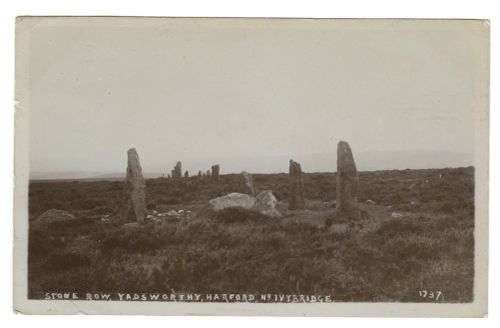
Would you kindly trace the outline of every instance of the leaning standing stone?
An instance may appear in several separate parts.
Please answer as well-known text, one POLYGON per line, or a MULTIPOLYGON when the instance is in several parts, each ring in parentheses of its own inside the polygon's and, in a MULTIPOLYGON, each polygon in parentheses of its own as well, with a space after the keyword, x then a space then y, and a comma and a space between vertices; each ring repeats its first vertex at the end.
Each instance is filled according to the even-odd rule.
POLYGON ((124 191, 124 202, 121 211, 121 219, 126 222, 130 222, 135 221, 139 223, 143 222, 146 214, 145 195, 145 181, 142 174, 142 170, 137 152, 134 148, 128 150, 127 154, 128 156, 128 162, 126 180, 124 191))
POLYGON ((353 210, 357 210, 357 202, 359 178, 351 149, 348 143, 343 141, 338 142, 337 155, 337 166, 336 189, 337 199, 336 206, 340 213, 350 214, 353 210))
POLYGON ((253 184, 253 180, 251 174, 245 171, 244 170, 241 174, 243 178, 243 187, 244 193, 254 196, 255 194, 255 192, 253 184))
POLYGON ((303 190, 303 185, 301 165, 297 162, 290 160, 289 165, 290 190, 290 204, 289 208, 293 210, 300 209, 304 208, 305 204, 303 190))

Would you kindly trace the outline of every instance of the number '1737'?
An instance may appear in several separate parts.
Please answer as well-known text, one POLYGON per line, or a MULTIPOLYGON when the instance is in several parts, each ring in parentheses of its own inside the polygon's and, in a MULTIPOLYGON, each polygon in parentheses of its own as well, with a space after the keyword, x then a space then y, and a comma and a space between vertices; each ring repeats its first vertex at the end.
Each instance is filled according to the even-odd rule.
POLYGON ((421 290, 420 290, 419 292, 419 296, 422 298, 432 299, 433 300, 438 301, 443 296, 442 291, 421 290))

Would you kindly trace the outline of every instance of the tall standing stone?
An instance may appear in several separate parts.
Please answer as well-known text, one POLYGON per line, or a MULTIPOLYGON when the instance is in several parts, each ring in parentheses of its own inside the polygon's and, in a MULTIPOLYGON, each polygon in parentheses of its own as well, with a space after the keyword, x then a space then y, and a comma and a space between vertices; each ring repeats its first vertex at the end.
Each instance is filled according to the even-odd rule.
POLYGON ((344 141, 340 141, 338 144, 337 153, 337 166, 336 189, 336 206, 339 212, 349 214, 357 211, 357 202, 359 178, 351 149, 348 143, 344 141))
POLYGON ((243 178, 243 187, 244 193, 254 196, 255 194, 255 192, 253 184, 253 180, 251 174, 245 171, 244 170, 241 174, 243 178))
POLYGON ((217 181, 219 180, 220 168, 219 164, 218 164, 211 166, 212 176, 212 180, 217 181))
POLYGON ((128 222, 135 221, 139 223, 143 223, 146 213, 145 186, 145 181, 143 177, 142 170, 137 152, 133 147, 127 151, 128 161, 126 179, 124 191, 124 202, 121 211, 121 217, 123 221, 128 222))
POLYGON ((301 209, 305 206, 303 186, 302 173, 301 165, 297 162, 290 160, 289 165, 290 190, 290 203, 289 208, 293 210, 296 209, 301 209))

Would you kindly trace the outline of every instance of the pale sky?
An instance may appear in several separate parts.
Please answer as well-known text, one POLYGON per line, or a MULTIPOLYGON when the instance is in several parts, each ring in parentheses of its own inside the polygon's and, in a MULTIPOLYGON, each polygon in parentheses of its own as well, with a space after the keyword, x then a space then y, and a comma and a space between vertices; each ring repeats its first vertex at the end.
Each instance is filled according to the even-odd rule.
MULTIPOLYGON (((98 19, 54 19, 40 20, 29 29, 31 44, 29 64, 30 78, 30 171, 43 172, 86 171, 113 172, 125 170, 127 148, 137 148, 144 172, 168 172, 176 160, 182 160, 186 167, 196 171, 213 162, 224 162, 225 158, 301 157, 310 154, 335 153, 338 140, 348 141, 355 152, 404 151, 418 150, 474 154, 474 108, 477 98, 478 59, 485 48, 485 34, 478 21, 380 21, 278 20, 98 19), (189 166, 190 162, 202 163, 199 167, 189 166)), ((246 169, 260 171, 249 160, 246 169)), ((237 165, 227 171, 242 169, 237 165)))

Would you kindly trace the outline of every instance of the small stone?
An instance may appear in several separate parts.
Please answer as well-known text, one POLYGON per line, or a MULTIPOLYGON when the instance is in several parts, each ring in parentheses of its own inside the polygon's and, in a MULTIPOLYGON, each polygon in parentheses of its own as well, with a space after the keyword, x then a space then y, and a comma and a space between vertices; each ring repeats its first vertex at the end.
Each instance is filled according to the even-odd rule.
POLYGON ((127 223, 122 226, 126 229, 137 229, 141 228, 141 225, 139 223, 135 222, 129 222, 131 223, 127 223))
POLYGON ((392 218, 394 219, 401 218, 404 216, 401 214, 396 212, 392 212, 391 217, 392 218))
POLYGON ((68 212, 62 210, 54 209, 50 209, 45 212, 38 217, 38 218, 33 221, 34 224, 39 225, 49 224, 55 222, 73 221, 77 218, 72 214, 68 212))

